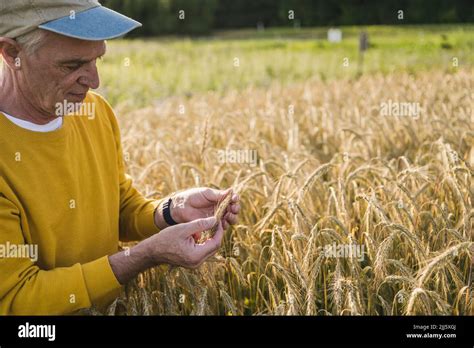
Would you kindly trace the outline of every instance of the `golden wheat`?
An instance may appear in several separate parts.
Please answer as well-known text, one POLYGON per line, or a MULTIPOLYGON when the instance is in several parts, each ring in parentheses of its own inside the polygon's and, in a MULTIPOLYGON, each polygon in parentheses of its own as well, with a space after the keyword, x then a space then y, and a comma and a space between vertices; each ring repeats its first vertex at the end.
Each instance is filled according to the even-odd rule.
MULTIPOLYGON (((473 80, 472 71, 460 69, 456 73, 437 71, 419 73, 415 76, 405 73, 365 76, 358 79, 323 82, 316 78, 285 86, 274 84, 265 89, 250 87, 242 92, 212 93, 184 98, 174 97, 162 102, 159 107, 124 113, 118 108, 128 169, 138 188, 149 196, 163 197, 175 191, 199 185, 220 188, 232 187, 241 196, 240 224, 228 229, 218 257, 206 263, 198 270, 172 269, 162 266, 144 272, 141 279, 126 286, 121 297, 108 309, 108 314, 256 315, 263 314, 354 315, 473 314, 474 210, 472 206, 474 133, 469 95, 473 80), (420 102, 422 112, 418 118, 380 115, 380 104, 389 100, 420 102), (217 154, 221 150, 256 150, 259 162, 218 161, 217 154), (341 257, 327 256, 327 248, 356 244, 363 249, 360 256, 341 257), (185 105, 186 114, 178 112, 178 105, 185 105)), ((230 198, 230 193, 215 212, 220 221, 230 198)))

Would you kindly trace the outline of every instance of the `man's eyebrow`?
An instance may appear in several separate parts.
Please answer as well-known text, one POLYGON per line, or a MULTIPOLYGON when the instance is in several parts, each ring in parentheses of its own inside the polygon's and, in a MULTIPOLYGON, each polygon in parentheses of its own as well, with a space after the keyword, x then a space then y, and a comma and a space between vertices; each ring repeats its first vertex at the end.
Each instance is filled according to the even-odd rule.
POLYGON ((69 59, 65 60, 62 60, 57 63, 61 64, 84 64, 90 62, 90 60, 78 59, 69 59))
MULTIPOLYGON (((92 61, 96 58, 90 60, 78 58, 72 58, 74 59, 69 59, 61 60, 57 63, 61 64, 86 64, 92 61)), ((98 58, 102 58, 105 54, 105 53, 97 57, 98 58)))

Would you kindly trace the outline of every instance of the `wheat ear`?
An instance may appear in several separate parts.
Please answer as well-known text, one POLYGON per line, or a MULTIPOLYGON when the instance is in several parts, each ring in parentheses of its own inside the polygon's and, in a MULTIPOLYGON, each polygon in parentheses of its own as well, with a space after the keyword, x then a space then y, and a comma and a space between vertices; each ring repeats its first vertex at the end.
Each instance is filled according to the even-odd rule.
POLYGON ((214 215, 216 219, 215 223, 211 228, 207 230, 202 233, 201 241, 203 241, 214 236, 216 232, 220 222, 224 216, 231 201, 232 196, 233 194, 233 190, 230 190, 224 198, 218 205, 218 206, 214 215))

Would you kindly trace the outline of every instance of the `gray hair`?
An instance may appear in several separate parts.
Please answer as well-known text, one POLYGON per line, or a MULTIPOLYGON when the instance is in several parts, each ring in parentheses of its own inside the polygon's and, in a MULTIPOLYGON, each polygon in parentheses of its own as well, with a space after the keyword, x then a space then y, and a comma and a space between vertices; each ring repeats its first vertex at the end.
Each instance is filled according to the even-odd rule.
POLYGON ((20 36, 16 38, 17 43, 25 50, 27 54, 32 54, 36 52, 41 46, 44 42, 47 35, 47 31, 40 29, 35 29, 35 30, 20 36))

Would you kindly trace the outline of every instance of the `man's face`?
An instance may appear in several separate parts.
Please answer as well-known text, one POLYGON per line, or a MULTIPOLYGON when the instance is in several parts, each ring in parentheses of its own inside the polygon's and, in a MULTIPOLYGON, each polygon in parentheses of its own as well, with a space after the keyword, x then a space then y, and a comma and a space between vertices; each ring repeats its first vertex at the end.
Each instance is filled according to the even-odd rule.
POLYGON ((32 101, 33 105, 43 113, 55 114, 55 107, 57 103, 71 102, 76 103, 83 101, 89 89, 97 89, 100 83, 96 63, 97 59, 102 57, 106 51, 105 41, 86 41, 63 36, 52 33, 48 33, 44 42, 34 54, 27 56, 23 50, 21 54, 21 69, 18 77, 22 92, 26 98, 32 101))

